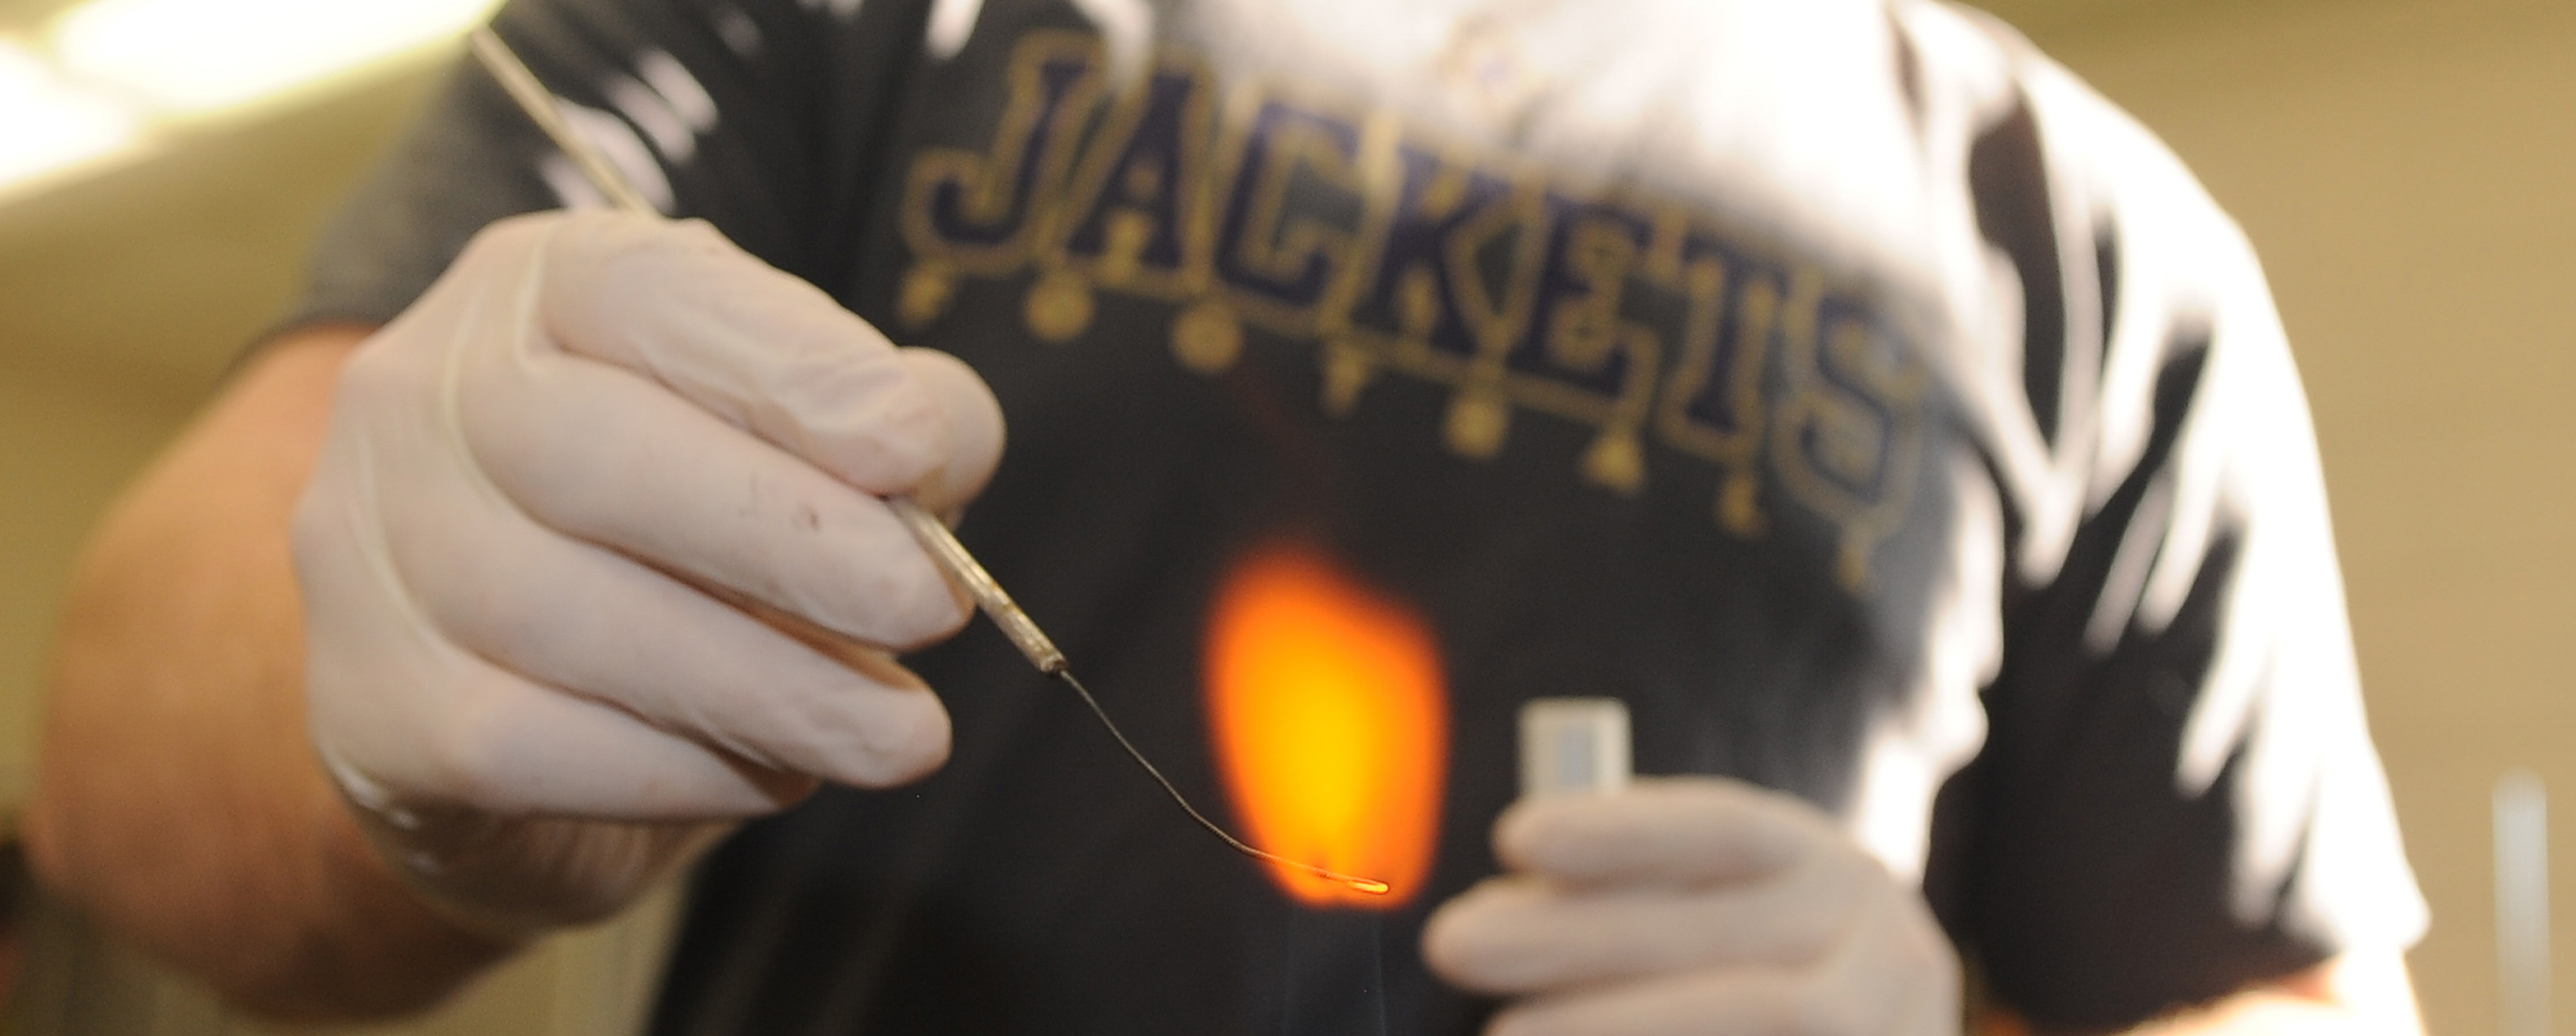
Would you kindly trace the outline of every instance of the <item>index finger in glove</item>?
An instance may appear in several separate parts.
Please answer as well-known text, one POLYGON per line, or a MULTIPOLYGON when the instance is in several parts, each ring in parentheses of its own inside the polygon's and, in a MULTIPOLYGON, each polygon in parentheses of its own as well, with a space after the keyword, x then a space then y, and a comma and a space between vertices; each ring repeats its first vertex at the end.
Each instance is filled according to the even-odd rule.
POLYGON ((1741 782, 1711 778, 1642 779, 1617 794, 1541 796, 1514 804, 1495 825, 1497 855, 1511 869, 1539 874, 1568 885, 1641 884, 1704 884, 1752 879, 1792 865, 1833 834, 1821 814, 1800 800, 1741 782))
POLYGON ((818 289, 745 253, 702 222, 672 223, 624 213, 568 215, 546 242, 547 287, 540 305, 545 331, 563 349, 645 374, 697 405, 873 494, 913 493, 936 511, 960 503, 983 485, 998 457, 1002 437, 998 412, 964 396, 944 373, 905 362, 884 336, 818 289))
POLYGON ((1679 1032, 1698 1036, 1942 1036, 1956 1032, 1956 1002, 1943 1003, 1938 991, 1911 976, 1873 975, 1851 983, 1794 971, 1745 969, 1679 972, 1594 988, 1582 988, 1517 1003, 1496 1016, 1485 1036, 1669 1036, 1679 1032))
POLYGON ((1894 896, 1888 885, 1870 908, 1861 908, 1822 958, 1796 965, 1758 964, 1673 969, 1625 978, 1561 986, 1515 1003, 1493 1019, 1486 1036, 1666 1036, 1677 1032, 1713 1036, 1956 1036, 1960 1018, 1960 980, 1957 959, 1919 899, 1894 896))
POLYGON ((1699 891, 1662 888, 1572 891, 1524 876, 1490 879, 1441 906, 1425 926, 1422 952, 1438 975, 1464 988, 1492 994, 1519 994, 1705 966, 1728 965, 1795 966, 1820 956, 1843 928, 1857 892, 1853 874, 1816 869, 1760 882, 1699 891))
POLYGON ((468 373, 458 406, 465 436, 480 469, 520 510, 553 531, 616 550, 703 587, 774 607, 859 641, 907 650, 952 633, 968 614, 941 573, 883 502, 622 368, 578 357, 539 353, 498 372, 468 373))

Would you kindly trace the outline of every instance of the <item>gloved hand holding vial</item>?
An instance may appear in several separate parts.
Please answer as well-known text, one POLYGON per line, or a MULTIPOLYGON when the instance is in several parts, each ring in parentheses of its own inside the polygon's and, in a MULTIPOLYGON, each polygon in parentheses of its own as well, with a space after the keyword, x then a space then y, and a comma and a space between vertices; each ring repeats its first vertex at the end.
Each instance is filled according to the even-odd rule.
POLYGON ((1495 825, 1495 851, 1508 870, 1443 905, 1427 924, 1423 950, 1438 974, 1469 989, 1516 998, 1487 1031, 1494 1036, 1589 1036, 1630 1033, 1793 1032, 1827 1036, 1938 1036, 1959 1031, 1958 959, 1921 900, 1854 844, 1830 817, 1803 801, 1740 782, 1709 778, 1627 778, 1628 715, 1615 699, 1540 699, 1522 709, 1524 796, 1495 825))

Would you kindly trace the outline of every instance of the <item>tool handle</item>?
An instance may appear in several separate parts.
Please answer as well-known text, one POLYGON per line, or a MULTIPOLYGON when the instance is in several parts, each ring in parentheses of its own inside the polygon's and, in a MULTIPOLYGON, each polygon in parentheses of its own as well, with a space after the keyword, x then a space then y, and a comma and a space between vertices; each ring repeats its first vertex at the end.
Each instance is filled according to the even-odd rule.
POLYGON ((623 174, 570 125, 553 97, 527 67, 487 25, 470 33, 468 42, 477 59, 539 128, 582 170, 588 180, 618 209, 645 214, 659 214, 623 174))
POLYGON ((885 502, 950 579, 961 585, 1009 640, 1039 671, 1052 675, 1062 671, 1066 664, 1064 655, 940 521, 908 497, 892 497, 885 502))

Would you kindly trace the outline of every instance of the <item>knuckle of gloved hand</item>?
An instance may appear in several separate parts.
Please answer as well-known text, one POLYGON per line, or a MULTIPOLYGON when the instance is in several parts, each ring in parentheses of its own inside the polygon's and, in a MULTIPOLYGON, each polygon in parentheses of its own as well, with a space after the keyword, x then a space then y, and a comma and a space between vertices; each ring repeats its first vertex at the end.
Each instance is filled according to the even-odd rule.
POLYGON ((1485 1028, 1485 1036, 1555 1036, 1583 1033, 1587 1029, 1580 1024, 1580 1013, 1563 1006, 1543 1003, 1517 1005, 1497 1013, 1485 1028))
POLYGON ((870 629, 850 631, 868 640, 899 652, 917 650, 947 639, 963 628, 971 616, 966 604, 926 555, 907 541, 880 563, 864 568, 862 595, 873 621, 870 629))
POLYGON ((668 220, 656 216, 611 209, 583 209, 546 212, 518 218, 535 220, 551 261, 575 269, 601 269, 639 261, 651 262, 663 257, 718 254, 735 250, 729 243, 702 220, 668 220))
POLYGON ((1850 903, 1835 894, 1798 886, 1793 879, 1783 879, 1768 889, 1757 890, 1759 898, 1749 909, 1720 906, 1707 912, 1712 921, 1724 918, 1722 923, 1709 925, 1710 936, 1732 951, 1750 959, 1783 964, 1801 964, 1819 960, 1830 954, 1849 925, 1850 903))
POLYGON ((1786 985, 1777 1001, 1774 1032, 1780 1036, 1879 1036, 1874 1032, 1872 1006, 1876 1000, 1866 991, 1849 988, 1836 968, 1810 968, 1786 985))
POLYGON ((343 517, 347 506, 334 474, 327 465, 307 485, 291 513, 289 529, 289 558, 308 610, 323 604, 320 598, 336 589, 325 577, 349 538, 343 517))
POLYGON ((801 359, 802 374, 781 391, 797 401, 793 408, 804 417, 809 457, 843 479, 868 491, 891 494, 911 491, 942 468, 948 459, 947 417, 936 396, 890 352, 882 357, 854 358, 845 350, 827 353, 818 349, 801 359))
POLYGON ((883 788, 909 783, 942 767, 950 754, 952 732, 949 717, 933 695, 925 690, 902 692, 854 723, 844 748, 827 752, 834 763, 828 776, 834 780, 864 788, 883 788))
POLYGON ((1523 799, 1509 806, 1493 827, 1493 842, 1498 857, 1511 868, 1579 879, 1615 861, 1603 858, 1624 855, 1615 850, 1624 833, 1615 812, 1605 808, 1608 799, 1595 796, 1562 795, 1523 799))
POLYGON ((979 492, 1000 458, 1007 437, 1000 405, 990 388, 970 365, 950 354, 923 348, 904 348, 898 354, 916 382, 934 402, 943 424, 941 467, 914 488, 915 498, 928 507, 943 511, 961 505, 979 492))
POLYGON ((1905 889, 1896 889, 1879 916, 1887 951, 1897 965, 1934 988, 1957 989, 1962 978, 1957 951, 1921 896, 1905 889))
POLYGON ((1513 912, 1494 888, 1474 890, 1438 910, 1426 925, 1422 939, 1424 959, 1442 977, 1465 988, 1485 992, 1513 992, 1527 984, 1534 969, 1531 949, 1513 912))
POLYGON ((528 775, 517 773, 505 746, 515 740, 511 726, 519 721, 512 710, 487 688, 423 688, 424 693, 445 694, 449 700, 417 727, 415 747, 421 764, 405 792, 429 804, 467 806, 498 811, 513 811, 524 808, 532 786, 528 775))
POLYGON ((415 316, 408 313, 391 326, 370 337, 352 352, 335 376, 333 394, 335 410, 362 415, 379 414, 421 391, 431 380, 424 368, 404 347, 406 322, 415 316))
POLYGON ((502 255, 517 255, 538 247, 555 234, 562 225, 578 216, 570 211, 557 210, 517 214, 496 220, 486 225, 470 237, 453 264, 454 268, 474 269, 502 255))
POLYGON ((1844 839, 1819 839, 1800 857, 1788 876, 1802 896, 1812 900, 1854 904, 1872 900, 1892 885, 1892 880, 1882 864, 1874 857, 1844 839))
POLYGON ((1509 992, 1511 987, 1502 974, 1507 968, 1499 966, 1490 947, 1461 932, 1458 924, 1426 930, 1423 943, 1424 959, 1433 972, 1452 984, 1471 991, 1490 993, 1509 992))
POLYGON ((648 323, 694 307, 726 304, 726 295, 742 286, 736 283, 710 284, 710 274, 737 260, 765 269, 701 221, 673 221, 622 211, 582 210, 550 213, 551 221, 532 226, 525 246, 540 249, 547 281, 545 310, 559 323, 603 333, 632 332, 648 323))
POLYGON ((439 280, 424 294, 422 302, 434 305, 462 294, 472 294, 497 283, 506 284, 527 272, 531 261, 550 254, 568 226, 590 215, 559 210, 512 215, 486 225, 469 238, 439 280))

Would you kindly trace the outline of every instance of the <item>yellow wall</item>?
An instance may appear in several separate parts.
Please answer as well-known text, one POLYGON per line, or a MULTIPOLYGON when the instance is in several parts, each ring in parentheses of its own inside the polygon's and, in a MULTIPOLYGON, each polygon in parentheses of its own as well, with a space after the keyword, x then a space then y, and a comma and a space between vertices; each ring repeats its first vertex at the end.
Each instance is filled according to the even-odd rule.
MULTIPOLYGON (((2494 1030, 2487 792, 2499 771, 2529 765, 2560 789, 2576 789, 2576 697, 2559 690, 2576 648, 2576 537, 2563 528, 2576 501, 2576 466, 2558 440, 2576 432, 2567 400, 2576 372, 2576 3, 2409 0, 1997 0, 2043 45, 2165 136, 2245 225, 2264 255, 2314 400, 2373 717, 2436 926, 2412 958, 2435 1033, 2494 1030)), ((0 794, 20 780, 23 707, 65 558, 82 522, 209 385, 223 358, 291 284, 290 244, 414 89, 397 83, 370 96, 274 120, 262 144, 209 144, 211 158, 172 162, 43 219, 0 207, 0 794)), ((524 975, 498 982, 497 1000, 542 998, 549 981, 524 975)), ((2560 911, 2559 945, 2576 953, 2576 911, 2560 911)), ((2561 837, 2556 872, 2576 879, 2576 848, 2561 837)), ((2576 1020, 2576 983, 2560 983, 2560 1016, 2576 1020)))
POLYGON ((426 77, 415 68, 334 100, 256 116, 165 148, 128 165, 28 198, 0 199, 0 827, 24 787, 31 704, 62 580, 85 528, 114 492, 186 418, 235 356, 286 303, 302 275, 298 255, 343 184, 365 166, 422 93, 426 77))
POLYGON ((38 632, 53 624, 56 592, 84 527, 127 476, 171 434, 191 401, 191 393, 163 385, 141 386, 94 372, 26 364, 27 356, 0 356, 0 492, 7 502, 0 506, 0 715, 0 732, 13 740, 0 771, 0 804, 22 801, 25 789, 24 738, 34 719, 32 690, 42 651, 38 632))
MULTIPOLYGON (((433 77, 414 66, 341 96, 252 114, 199 132, 135 163, 28 201, 0 202, 0 833, 11 829, 27 783, 44 653, 65 575, 88 524, 208 394, 234 356, 288 303, 302 275, 300 252, 335 199, 419 101, 433 77)), ((650 976, 657 974, 677 898, 666 890, 617 924, 556 940, 490 976, 457 1002, 425 1020, 358 1031, 387 1036, 620 1036, 637 1031, 650 976)), ((0 1032, 40 1036, 77 1032, 111 1036, 249 1036, 270 1030, 226 1015, 204 992, 101 937, 60 904, 38 900, 20 921, 28 957, 0 1023, 0 1032)))

